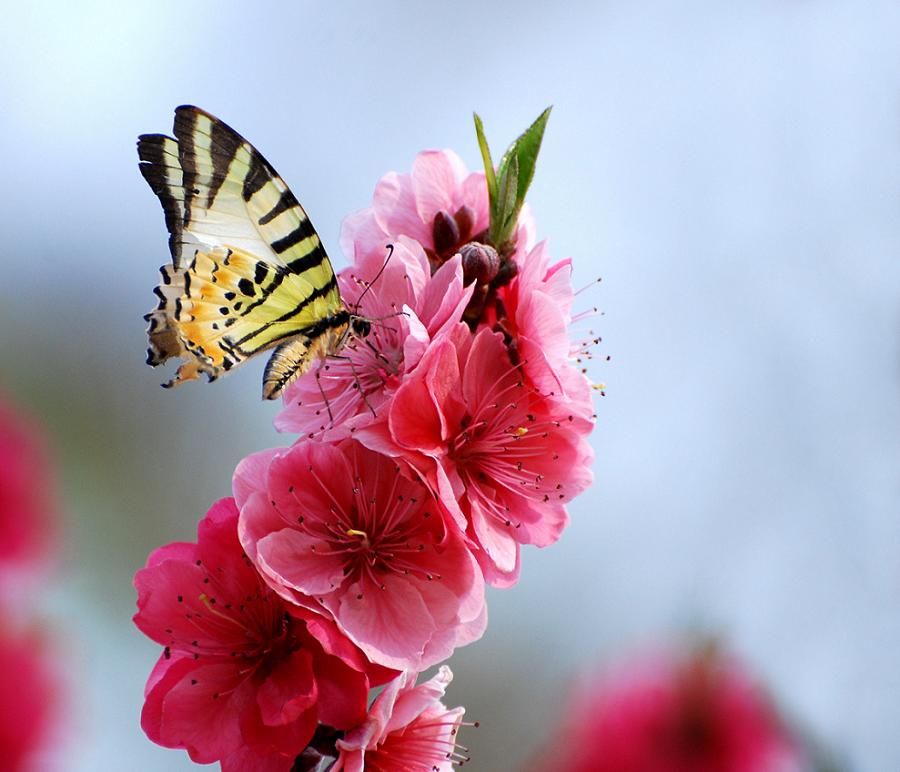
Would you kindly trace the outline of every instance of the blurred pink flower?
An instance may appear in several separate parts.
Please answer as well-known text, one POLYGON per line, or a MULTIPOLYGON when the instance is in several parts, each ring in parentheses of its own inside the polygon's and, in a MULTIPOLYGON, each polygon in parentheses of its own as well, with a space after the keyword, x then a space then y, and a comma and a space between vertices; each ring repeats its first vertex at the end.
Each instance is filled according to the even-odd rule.
POLYGON ((53 489, 46 448, 36 428, 11 405, 0 402, 0 535, 0 575, 8 568, 20 568, 47 557, 53 530, 53 489))
POLYGON ((59 686, 50 663, 43 650, 44 641, 33 633, 14 633, 4 627, 0 627, 0 758, 4 772, 29 772, 43 767, 37 757, 47 749, 60 701, 59 686))
POLYGON ((234 491, 241 510, 240 538, 249 556, 271 587, 288 600, 333 617, 342 631, 374 661, 390 668, 422 670, 448 657, 455 648, 480 638, 487 622, 482 575, 461 534, 446 525, 439 503, 417 479, 410 479, 394 460, 373 452, 350 440, 337 444, 302 442, 281 451, 269 451, 246 458, 235 472, 234 491))
POLYGON ((453 675, 448 667, 441 667, 437 675, 428 681, 416 687, 416 673, 404 673, 386 686, 373 703, 365 722, 337 742, 339 757, 331 772, 364 772, 377 770, 383 772, 450 772, 456 765, 468 759, 457 751, 456 737, 465 710, 460 707, 449 710, 440 702, 453 675))
POLYGON ((569 772, 775 772, 800 769, 799 755, 770 704, 738 664, 707 648, 687 657, 668 654, 635 661, 610 676, 590 680, 577 688, 561 725, 531 772, 549 772, 564 768, 569 772))
POLYGON ((439 336, 446 327, 458 321, 471 295, 471 288, 464 288, 460 259, 456 256, 433 274, 422 247, 411 239, 400 237, 394 241, 394 252, 385 266, 387 253, 383 245, 358 254, 356 264, 339 274, 339 283, 344 301, 362 315, 373 320, 371 332, 364 340, 354 339, 343 349, 342 358, 331 358, 288 387, 284 397, 284 408, 275 421, 276 428, 282 431, 333 439, 348 435, 355 427, 365 424, 391 396, 405 373, 416 365, 431 340, 439 336))
MULTIPOLYGON (((320 721, 339 728, 351 728, 365 714, 370 674, 377 684, 391 677, 389 672, 374 666, 326 619, 286 604, 266 586, 241 548, 237 534, 238 512, 231 498, 215 503, 198 527, 198 543, 172 543, 151 553, 146 568, 137 572, 138 610, 133 621, 147 636, 166 647, 147 683, 141 724, 150 738, 162 746, 186 749, 195 762, 208 763, 240 753, 239 758, 261 755, 260 769, 276 769, 304 749, 320 721)), ((225 769, 247 768, 233 761, 222 761, 225 769)))
POLYGON ((519 371, 511 362, 501 336, 483 328, 472 341, 464 324, 432 344, 416 370, 405 379, 385 414, 355 435, 359 441, 380 452, 403 458, 416 469, 479 548, 475 553, 489 582, 504 587, 518 580, 520 544, 545 546, 556 541, 569 519, 564 504, 591 484, 591 448, 572 426, 575 418, 525 384, 519 371))

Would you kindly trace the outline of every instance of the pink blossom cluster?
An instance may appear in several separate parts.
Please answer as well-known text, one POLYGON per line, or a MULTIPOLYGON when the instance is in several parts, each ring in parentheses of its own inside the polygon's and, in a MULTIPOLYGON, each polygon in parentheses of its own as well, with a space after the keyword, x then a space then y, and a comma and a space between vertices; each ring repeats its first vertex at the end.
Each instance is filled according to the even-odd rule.
POLYGON ((573 772, 797 772, 808 767, 799 745, 794 741, 769 700, 739 662, 710 646, 689 652, 665 649, 650 655, 636 657, 609 673, 584 678, 573 692, 561 723, 530 768, 531 772, 548 772, 563 769, 573 772))
POLYGON ((220 761, 223 769, 274 772, 317 768, 321 745, 333 751, 334 770, 444 770, 465 758, 455 739, 464 712, 441 704, 449 669, 416 686, 417 674, 446 660, 456 648, 481 638, 487 624, 485 585, 508 587, 519 579, 521 545, 547 546, 558 539, 567 522, 566 504, 590 484, 592 454, 586 438, 593 425, 590 385, 573 363, 571 262, 552 262, 545 242, 535 243, 533 217, 523 209, 513 239, 498 250, 483 245, 490 214, 485 174, 469 173, 452 151, 419 153, 410 174, 389 173, 376 186, 373 206, 346 219, 340 241, 351 265, 337 277, 346 307, 372 324, 369 336, 351 339, 340 357, 327 359, 286 389, 277 429, 300 436, 292 445, 251 455, 238 464, 231 497, 216 504, 200 524, 197 543, 171 544, 154 552, 135 580, 139 596, 135 623, 164 649, 147 686, 142 726, 153 741, 184 750, 197 762, 220 761), (369 688, 387 684, 369 707, 369 688))
POLYGON ((27 610, 31 605, 30 579, 47 563, 52 551, 54 506, 48 455, 38 431, 12 404, 0 401, 0 556, 0 757, 3 769, 12 772, 27 772, 37 768, 54 726, 59 699, 57 677, 46 651, 47 644, 27 610))

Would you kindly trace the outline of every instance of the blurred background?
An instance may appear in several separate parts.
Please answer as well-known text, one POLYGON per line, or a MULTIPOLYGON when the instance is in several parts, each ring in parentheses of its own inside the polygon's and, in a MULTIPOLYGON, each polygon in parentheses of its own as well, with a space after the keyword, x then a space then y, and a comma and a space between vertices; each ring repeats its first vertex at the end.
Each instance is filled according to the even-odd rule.
POLYGON ((612 361, 592 373, 608 387, 597 408, 595 486, 571 506, 572 525, 552 549, 526 551, 520 585, 489 596, 491 622, 483 640, 455 654, 449 704, 463 704, 482 727, 464 734, 478 771, 519 769, 554 725, 567 685, 580 669, 646 644, 698 631, 716 633, 764 681, 785 712, 837 750, 851 770, 900 770, 900 401, 900 218, 900 5, 889 2, 628 3, 457 2, 451 4, 277 3, 6 3, 0 33, 0 138, 3 148, 0 388, 41 420, 55 453, 64 512, 64 555, 39 607, 67 662, 70 705, 55 763, 65 770, 191 770, 187 755, 153 746, 138 727, 143 684, 159 650, 133 627, 133 573, 158 544, 194 538, 197 521, 213 500, 229 494, 232 468, 248 452, 290 442, 270 426, 279 406, 259 401, 263 357, 222 382, 163 391, 163 374, 144 366, 144 321, 167 249, 161 208, 138 172, 134 141, 139 132, 170 132, 173 107, 190 101, 221 117, 261 148, 303 202, 339 268, 338 232, 342 217, 369 204, 375 182, 387 170, 407 171, 419 149, 450 146, 474 169, 480 166, 470 112, 477 109, 498 152, 548 104, 555 105, 529 200, 555 258, 573 257, 577 286, 602 275, 603 282, 579 299, 606 312, 595 326, 612 361))

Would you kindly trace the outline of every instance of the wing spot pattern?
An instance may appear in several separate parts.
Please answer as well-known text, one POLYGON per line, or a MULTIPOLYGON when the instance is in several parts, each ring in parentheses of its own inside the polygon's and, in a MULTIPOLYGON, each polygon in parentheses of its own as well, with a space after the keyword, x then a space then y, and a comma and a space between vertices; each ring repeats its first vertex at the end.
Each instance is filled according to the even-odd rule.
POLYGON ((137 143, 141 172, 163 206, 173 262, 161 268, 161 283, 153 290, 160 302, 146 317, 149 338, 148 363, 155 365, 174 357, 184 360, 168 387, 204 375, 211 381, 263 349, 278 347, 279 377, 276 383, 266 382, 264 395, 274 397, 318 357, 337 351, 345 337, 334 334, 346 313, 331 265, 307 214, 273 168, 251 144, 223 123, 198 108, 186 106, 175 109, 174 139, 161 135, 142 135, 137 143))

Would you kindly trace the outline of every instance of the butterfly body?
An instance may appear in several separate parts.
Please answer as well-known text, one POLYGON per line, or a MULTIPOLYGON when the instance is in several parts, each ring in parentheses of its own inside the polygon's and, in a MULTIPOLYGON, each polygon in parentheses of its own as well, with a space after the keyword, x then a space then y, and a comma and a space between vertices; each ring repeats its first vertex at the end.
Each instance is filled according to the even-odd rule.
POLYGON ((368 322, 345 310, 324 317, 311 328, 298 336, 278 345, 267 363, 264 378, 264 398, 271 399, 283 390, 284 386, 291 381, 298 370, 305 372, 311 362, 331 356, 338 356, 352 333, 363 337, 368 333, 368 322))
POLYGON ((161 268, 162 281, 155 291, 160 302, 145 318, 149 323, 148 365, 156 366, 172 358, 184 360, 167 387, 205 375, 211 381, 260 352, 275 349, 264 375, 263 397, 273 399, 320 358, 337 355, 351 335, 368 333, 368 323, 348 310, 342 300, 331 263, 309 218, 280 176, 249 142, 216 118, 194 106, 177 107, 173 138, 162 135, 142 135, 138 142, 141 172, 161 201, 169 234, 171 263, 161 268))

